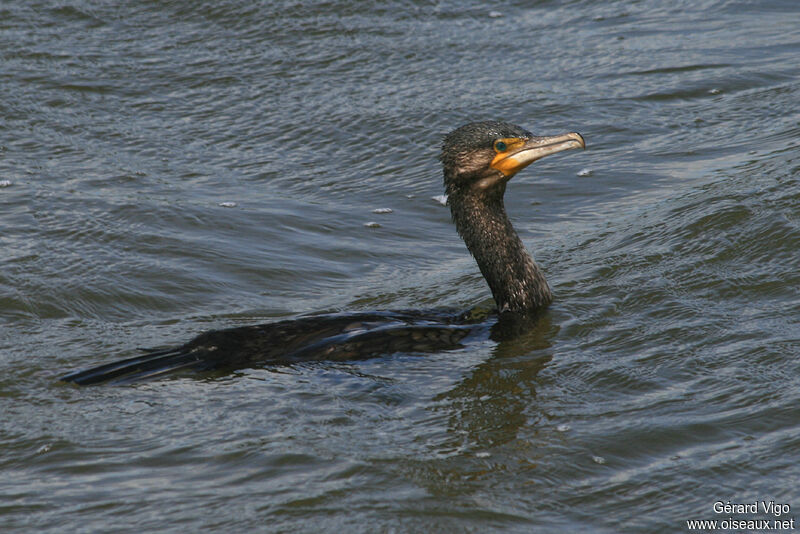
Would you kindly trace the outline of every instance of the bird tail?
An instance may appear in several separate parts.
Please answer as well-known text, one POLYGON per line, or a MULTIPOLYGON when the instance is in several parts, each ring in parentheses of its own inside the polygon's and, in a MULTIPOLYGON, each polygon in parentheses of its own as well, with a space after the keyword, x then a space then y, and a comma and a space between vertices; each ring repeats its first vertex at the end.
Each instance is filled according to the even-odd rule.
POLYGON ((80 385, 89 385, 107 382, 121 384, 154 378, 180 369, 201 369, 207 365, 194 351, 188 350, 184 346, 160 350, 143 349, 147 352, 142 355, 75 372, 62 376, 59 380, 80 385))

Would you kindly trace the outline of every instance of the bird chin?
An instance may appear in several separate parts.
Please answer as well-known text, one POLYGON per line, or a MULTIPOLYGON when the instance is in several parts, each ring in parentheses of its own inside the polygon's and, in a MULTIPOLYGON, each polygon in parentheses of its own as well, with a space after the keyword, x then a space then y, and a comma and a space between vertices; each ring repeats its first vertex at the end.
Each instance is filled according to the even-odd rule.
POLYGON ((474 186, 477 190, 486 191, 491 189, 499 184, 508 182, 516 173, 508 175, 503 174, 501 171, 497 173, 492 175, 481 179, 476 182, 474 186))

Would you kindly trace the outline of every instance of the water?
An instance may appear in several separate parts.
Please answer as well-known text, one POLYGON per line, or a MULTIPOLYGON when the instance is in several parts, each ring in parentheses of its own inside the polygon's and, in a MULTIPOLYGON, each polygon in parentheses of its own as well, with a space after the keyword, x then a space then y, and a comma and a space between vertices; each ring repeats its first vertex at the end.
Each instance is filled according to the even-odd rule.
POLYGON ((800 510, 799 220, 800 10, 795 2, 554 2, 487 4, 398 2, 372 8, 359 3, 100 3, 5 2, 0 9, 0 367, 0 530, 6 532, 274 531, 415 532, 510 531, 672 532, 686 530, 687 519, 774 518, 774 514, 717 514, 714 501, 787 503, 789 519, 800 510), (118 387, 75 388, 55 381, 61 373, 135 354, 135 347, 170 344, 211 328, 251 324, 315 312, 489 305, 489 292, 440 203, 441 172, 436 158, 442 134, 466 121, 506 119, 542 134, 580 130, 590 150, 557 155, 534 164, 511 182, 506 204, 519 233, 547 272, 557 300, 535 329, 513 342, 478 341, 459 351, 430 355, 396 354, 365 362, 303 365, 118 387))

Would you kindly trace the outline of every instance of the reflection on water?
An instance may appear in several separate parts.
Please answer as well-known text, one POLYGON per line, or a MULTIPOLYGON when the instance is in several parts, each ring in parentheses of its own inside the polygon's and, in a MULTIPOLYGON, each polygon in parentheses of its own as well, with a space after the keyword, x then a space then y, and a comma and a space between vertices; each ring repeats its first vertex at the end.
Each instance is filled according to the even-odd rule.
POLYGON ((505 314, 492 328, 492 338, 496 340, 498 335, 504 336, 492 350, 489 359, 477 365, 454 387, 435 396, 434 400, 444 404, 451 413, 449 417, 449 432, 454 436, 460 436, 468 442, 482 448, 502 445, 515 438, 520 427, 535 426, 536 421, 531 419, 530 410, 536 408, 529 405, 536 400, 536 375, 553 358, 552 341, 558 332, 558 327, 552 324, 550 314, 544 314, 536 319, 515 317, 505 314), (527 330, 523 332, 521 323, 526 323, 527 330))

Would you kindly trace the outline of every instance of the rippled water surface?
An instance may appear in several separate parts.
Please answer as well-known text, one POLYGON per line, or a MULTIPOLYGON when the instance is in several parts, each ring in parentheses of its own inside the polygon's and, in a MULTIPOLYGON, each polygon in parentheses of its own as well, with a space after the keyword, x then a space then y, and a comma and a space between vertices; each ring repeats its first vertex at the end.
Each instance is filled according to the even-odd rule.
POLYGON ((778 501, 800 514, 800 159, 800 4, 786 1, 423 3, 216 2, 3 2, 0 9, 0 528, 4 532, 494 532, 685 532, 687 519, 774 519, 770 514, 716 514, 713 502, 778 501), (436 159, 442 135, 466 121, 503 118, 543 134, 578 130, 590 147, 539 161, 512 180, 505 203, 517 229, 547 273, 557 299, 533 330, 513 341, 476 340, 462 349, 431 355, 395 354, 363 362, 316 364, 163 380, 130 386, 79 388, 56 381, 61 373, 136 354, 135 348, 173 344, 207 329, 259 323, 317 312, 490 305, 489 291, 440 203, 442 173, 436 159))

